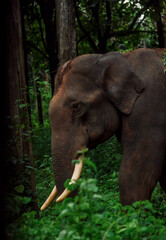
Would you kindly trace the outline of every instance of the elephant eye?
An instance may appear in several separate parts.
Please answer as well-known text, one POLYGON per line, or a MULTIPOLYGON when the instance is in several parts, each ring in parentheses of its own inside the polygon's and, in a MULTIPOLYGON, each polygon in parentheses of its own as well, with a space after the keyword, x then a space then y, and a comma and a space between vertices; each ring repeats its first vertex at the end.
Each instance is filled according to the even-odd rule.
POLYGON ((85 113, 86 109, 86 107, 84 103, 78 102, 80 103, 73 103, 72 105, 73 109, 73 113, 75 117, 80 117, 85 113))
POLYGON ((73 109, 77 110, 78 109, 80 104, 78 103, 74 103, 73 105, 73 109))

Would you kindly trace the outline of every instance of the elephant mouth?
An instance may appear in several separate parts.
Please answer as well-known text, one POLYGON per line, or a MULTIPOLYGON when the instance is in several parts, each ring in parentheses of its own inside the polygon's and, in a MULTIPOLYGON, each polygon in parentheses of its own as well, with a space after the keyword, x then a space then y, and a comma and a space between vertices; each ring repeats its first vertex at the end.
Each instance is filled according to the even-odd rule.
MULTIPOLYGON (((82 171, 83 165, 83 156, 81 156, 78 158, 79 162, 80 163, 76 163, 75 166, 72 177, 71 178, 69 185, 70 184, 74 184, 76 180, 78 180, 80 177, 82 171)), ((42 211, 46 209, 52 202, 56 197, 58 194, 58 193, 56 185, 55 185, 52 191, 49 196, 40 209, 42 211)), ((64 200, 71 192, 72 191, 70 191, 66 188, 63 192, 56 200, 56 202, 59 202, 64 200)))

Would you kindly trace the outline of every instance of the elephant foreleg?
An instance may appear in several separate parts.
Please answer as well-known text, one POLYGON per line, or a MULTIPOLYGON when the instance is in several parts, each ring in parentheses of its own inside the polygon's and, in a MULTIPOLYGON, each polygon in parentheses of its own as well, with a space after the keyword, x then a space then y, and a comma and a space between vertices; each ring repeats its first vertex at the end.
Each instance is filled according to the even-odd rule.
MULTIPOLYGON (((158 153, 152 152, 150 148, 149 151, 146 147, 142 153, 143 154, 140 154, 141 150, 137 148, 137 151, 131 151, 124 155, 121 166, 119 176, 120 196, 120 200, 123 205, 127 205, 131 204, 136 201, 143 200, 150 200, 151 196, 152 193, 157 183, 160 180, 162 173, 163 162, 161 157, 160 159, 158 153)), ((166 189, 166 178, 165 175, 161 182, 164 189, 166 189)))

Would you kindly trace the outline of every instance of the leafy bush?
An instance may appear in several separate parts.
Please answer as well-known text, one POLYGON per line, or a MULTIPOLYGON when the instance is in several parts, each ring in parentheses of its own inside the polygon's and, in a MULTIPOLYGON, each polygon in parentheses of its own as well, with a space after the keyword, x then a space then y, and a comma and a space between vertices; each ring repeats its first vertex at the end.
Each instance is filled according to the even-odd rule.
MULTIPOLYGON (((78 194, 73 198, 68 198, 61 203, 57 203, 53 202, 49 208, 40 214, 40 219, 35 219, 35 211, 23 213, 21 217, 8 226, 8 233, 9 239, 20 240, 42 239, 57 240, 100 240, 108 240, 130 239, 135 240, 143 239, 150 240, 154 239, 163 240, 166 238, 166 205, 165 194, 158 185, 153 194, 152 203, 148 201, 134 203, 133 206, 128 206, 122 207, 119 201, 118 178, 118 171, 121 158, 121 150, 116 137, 97 147, 97 149, 86 154, 84 171, 81 179, 77 181, 78 194)), ((36 172, 38 182, 37 187, 39 194, 40 205, 41 205, 54 184, 51 170, 50 157, 45 155, 42 162, 36 164, 40 167, 36 172)))

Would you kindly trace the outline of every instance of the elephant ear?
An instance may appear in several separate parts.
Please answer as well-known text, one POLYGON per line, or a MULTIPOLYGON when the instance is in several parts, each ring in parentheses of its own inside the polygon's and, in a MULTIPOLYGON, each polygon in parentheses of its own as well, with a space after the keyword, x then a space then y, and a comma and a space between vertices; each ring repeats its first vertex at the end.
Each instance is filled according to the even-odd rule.
POLYGON ((144 87, 142 81, 132 69, 131 65, 130 65, 124 57, 124 56, 119 53, 109 53, 104 56, 99 60, 105 65, 106 69, 103 76, 104 86, 109 98, 120 111, 125 114, 130 114, 136 100, 142 91, 144 87))
POLYGON ((54 87, 54 94, 55 94, 57 93, 59 88, 61 85, 63 80, 63 76, 71 69, 71 64, 72 60, 67 61, 66 63, 59 67, 57 74, 55 78, 54 87))

